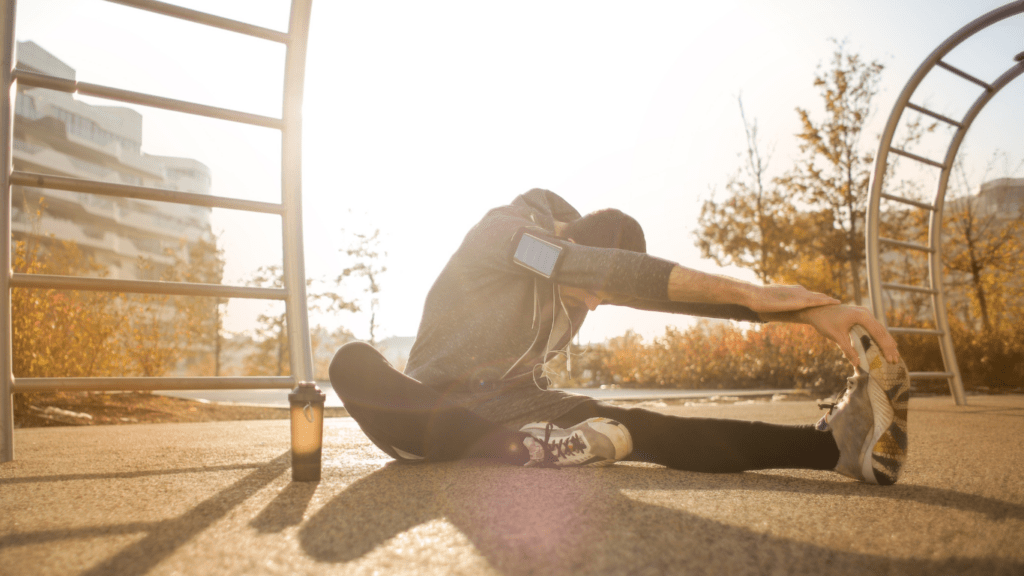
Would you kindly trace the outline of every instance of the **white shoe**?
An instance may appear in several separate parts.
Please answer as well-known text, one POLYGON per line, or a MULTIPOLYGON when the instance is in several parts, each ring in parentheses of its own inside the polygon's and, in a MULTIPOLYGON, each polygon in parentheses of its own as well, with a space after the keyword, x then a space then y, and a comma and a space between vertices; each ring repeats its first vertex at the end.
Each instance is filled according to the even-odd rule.
POLYGON ((601 463, 609 464, 627 457, 632 451, 632 438, 627 428, 619 422, 606 418, 591 418, 568 429, 563 429, 548 422, 540 422, 528 424, 519 430, 531 435, 523 441, 530 452, 531 459, 525 466, 542 466, 547 467, 578 466, 601 463))

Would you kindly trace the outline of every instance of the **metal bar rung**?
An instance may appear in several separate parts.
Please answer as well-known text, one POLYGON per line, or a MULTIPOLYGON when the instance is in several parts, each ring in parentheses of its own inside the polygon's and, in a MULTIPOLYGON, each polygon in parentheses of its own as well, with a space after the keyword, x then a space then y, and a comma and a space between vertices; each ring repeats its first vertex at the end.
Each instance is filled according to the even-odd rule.
POLYGON ((908 375, 911 380, 940 379, 946 379, 954 377, 954 373, 950 372, 909 372, 908 375))
POLYGON ((60 92, 75 93, 163 109, 234 122, 282 130, 284 125, 281 119, 158 96, 40 74, 19 69, 14 69, 14 77, 19 85, 55 90, 60 92))
POLYGON ((133 377, 15 378, 12 389, 16 392, 32 392, 66 390, 85 391, 157 390, 201 390, 224 389, 276 389, 295 388, 296 378, 289 376, 277 377, 133 377))
POLYGON ((896 154, 927 164, 944 169, 944 165, 933 160, 896 148, 890 148, 890 151, 896 154))
POLYGON ((155 0, 106 0, 109 2, 123 5, 163 15, 263 39, 285 44, 290 40, 288 34, 283 32, 249 24, 155 0))
POLYGON ((940 60, 935 63, 940 67, 948 71, 982 87, 987 91, 992 91, 992 86, 989 84, 955 67, 940 60))
POLYGON ((246 200, 153 188, 25 172, 15 171, 11 175, 11 184, 24 186, 80 192, 114 197, 131 198, 214 208, 222 208, 280 215, 284 212, 283 206, 279 204, 246 200))
POLYGON ((943 331, 934 329, 911 328, 893 327, 889 327, 888 330, 891 334, 900 334, 923 335, 933 335, 940 336, 945 334, 943 331))
POLYGON ((882 283, 882 287, 887 289, 912 292, 916 292, 930 294, 938 294, 938 291, 931 288, 891 283, 882 283))
POLYGON ((936 252, 933 248, 924 245, 901 241, 883 237, 879 237, 879 243, 885 244, 910 249, 930 253, 936 252))
POLYGON ((885 199, 906 204, 934 212, 935 210, 935 206, 919 200, 912 200, 908 198, 904 198, 901 196, 894 196, 883 192, 880 196, 885 199))
POLYGON ((885 193, 881 193, 880 196, 886 199, 914 206, 930 211, 934 211, 937 209, 933 205, 918 201, 885 193))
POLYGON ((249 287, 214 284, 130 280, 123 280, 103 278, 16 273, 11 276, 11 287, 65 290, 79 290, 172 295, 279 300, 284 300, 287 296, 287 290, 280 288, 249 287))
POLYGON ((961 128, 963 127, 961 122, 957 121, 945 116, 911 103, 907 103, 906 106, 916 111, 927 115, 951 125, 961 128))

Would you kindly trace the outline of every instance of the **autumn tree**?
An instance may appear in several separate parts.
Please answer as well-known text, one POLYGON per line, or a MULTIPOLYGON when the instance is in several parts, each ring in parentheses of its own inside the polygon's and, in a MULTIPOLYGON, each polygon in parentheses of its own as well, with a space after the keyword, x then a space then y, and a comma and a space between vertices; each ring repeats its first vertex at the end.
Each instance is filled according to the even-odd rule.
POLYGON ((972 189, 962 162, 957 162, 954 170, 960 196, 949 203, 950 208, 946 212, 945 227, 950 233, 944 247, 947 277, 952 283, 965 285, 973 306, 985 332, 990 334, 998 327, 1007 326, 1004 322, 993 321, 993 317, 998 316, 1015 324, 1018 319, 1007 313, 1015 298, 1019 300, 1022 243, 1024 243, 1024 206, 1017 204, 1016 209, 996 198, 969 194, 972 189), (993 307, 1002 314, 994 314, 993 307))
MULTIPOLYGON (((286 329, 286 313, 283 306, 275 305, 275 312, 264 312, 258 316, 253 340, 256 350, 245 358, 245 372, 251 375, 274 375, 278 376, 290 374, 290 362, 289 341, 286 329)), ((260 266, 260 268, 247 280, 246 285, 266 288, 283 288, 283 268, 279 265, 260 266)))
POLYGON ((719 202, 713 197, 703 203, 695 235, 703 256, 723 266, 734 265, 752 270, 764 284, 770 283, 792 259, 796 250, 795 244, 798 239, 794 232, 799 228, 793 225, 797 215, 792 205, 776 182, 767 176, 770 154, 763 152, 758 137, 757 120, 747 121, 741 96, 737 99, 746 137, 746 150, 740 167, 726 185, 727 197, 719 202))
POLYGON ((318 325, 311 330, 311 345, 313 360, 313 371, 315 380, 329 380, 329 367, 338 349, 344 344, 355 340, 354 336, 347 328, 340 326, 332 331, 318 325))
MULTIPOLYGON (((123 325, 123 317, 112 307, 108 295, 99 292, 25 288, 16 288, 11 291, 13 372, 16 377, 81 377, 108 376, 117 372, 121 364, 119 357, 120 348, 115 337, 123 325)), ((85 256, 74 242, 51 239, 40 242, 30 239, 16 241, 14 245, 13 272, 26 274, 81 275, 102 274, 104 269, 85 256)))
MULTIPOLYGON (((308 311, 323 316, 332 316, 342 312, 358 312, 363 310, 359 297, 353 297, 349 288, 353 279, 361 279, 366 283, 360 292, 367 294, 370 317, 369 335, 372 344, 375 336, 377 301, 381 276, 387 269, 379 262, 385 255, 379 248, 379 229, 371 234, 354 234, 352 243, 341 251, 350 261, 331 281, 315 283, 307 278, 307 287, 320 286, 324 288, 307 294, 308 311)), ((290 355, 285 310, 279 306, 276 312, 263 313, 257 319, 258 324, 252 340, 256 350, 245 358, 246 374, 290 375, 290 355)), ((341 327, 331 331, 317 325, 311 333, 315 370, 320 375, 326 374, 323 359, 325 347, 337 347, 355 338, 348 329, 341 327)), ((248 281, 247 285, 279 288, 283 286, 282 269, 280 265, 262 266, 248 281)))
MULTIPOLYGON (((213 372, 218 376, 224 299, 156 294, 120 294, 116 300, 121 313, 126 320, 126 329, 121 335, 126 361, 126 372, 147 376, 162 376, 184 364, 202 362, 203 358, 213 354, 213 372)), ((165 264, 149 257, 140 257, 137 266, 142 276, 155 277, 161 281, 218 284, 222 282, 224 264, 223 251, 217 247, 216 236, 189 242, 182 241, 179 247, 164 249, 165 264)))
POLYGON ((872 102, 877 92, 883 65, 877 61, 865 62, 859 55, 847 53, 843 44, 837 41, 829 69, 816 73, 814 82, 825 106, 825 117, 817 122, 807 109, 797 108, 802 128, 797 134, 804 157, 780 182, 797 199, 824 216, 823 226, 819 227, 817 251, 820 257, 841 262, 846 269, 846 295, 858 304, 862 302, 862 268, 864 260, 864 230, 866 203, 874 157, 870 149, 863 146, 863 132, 872 110, 872 102))
MULTIPOLYGON (((198 297, 179 297, 174 302, 189 334, 189 348, 194 362, 204 362, 208 356, 211 364, 206 369, 218 377, 221 372, 221 358, 223 351, 223 322, 227 300, 222 298, 198 297)), ((169 253, 175 261, 163 274, 163 279, 177 282, 222 284, 225 262, 223 249, 219 247, 217 235, 202 237, 191 243, 183 243, 177 251, 169 253)))

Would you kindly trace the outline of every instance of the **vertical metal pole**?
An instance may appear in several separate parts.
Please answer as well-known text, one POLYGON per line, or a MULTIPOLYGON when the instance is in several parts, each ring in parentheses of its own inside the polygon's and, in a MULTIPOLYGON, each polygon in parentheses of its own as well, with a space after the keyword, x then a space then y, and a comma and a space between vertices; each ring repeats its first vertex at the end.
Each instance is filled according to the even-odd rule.
POLYGON ((13 166, 13 130, 15 99, 15 84, 13 80, 13 69, 16 62, 15 20, 16 0, 0 0, 0 14, 4 18, 0 28, 0 48, 2 52, 0 63, 0 159, 0 188, 2 195, 0 202, 0 220, 3 224, 3 239, 0 243, 0 293, 2 297, 0 304, 0 464, 14 459, 13 437, 14 416, 13 411, 12 325, 11 302, 11 231, 12 199, 10 177, 13 166))
POLYGON ((292 375, 300 382, 313 382, 313 369, 304 265, 301 189, 301 166, 302 108, 307 41, 312 0, 293 0, 289 24, 289 38, 286 51, 283 107, 282 154, 282 202, 285 207, 282 226, 283 246, 284 284, 287 290, 286 307, 286 319, 292 375))
POLYGON ((936 198, 936 210, 930 214, 930 227, 931 245, 935 250, 929 254, 929 272, 932 285, 936 290, 932 296, 935 327, 943 333, 939 338, 940 348, 946 372, 950 372, 954 375, 949 380, 950 391, 957 406, 967 406, 963 383, 950 330, 943 286, 942 237, 943 206, 948 178, 951 168, 945 168, 941 177, 941 182, 936 198))

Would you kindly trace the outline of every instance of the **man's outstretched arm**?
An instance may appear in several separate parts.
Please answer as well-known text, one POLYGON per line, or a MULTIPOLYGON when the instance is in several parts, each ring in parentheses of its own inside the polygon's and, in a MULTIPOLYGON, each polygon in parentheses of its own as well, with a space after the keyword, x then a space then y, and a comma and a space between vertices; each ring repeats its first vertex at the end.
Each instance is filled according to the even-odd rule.
POLYGON ((727 277, 704 273, 676 265, 669 276, 668 296, 673 301, 744 305, 757 313, 765 321, 800 323, 812 326, 821 334, 837 344, 851 363, 858 364, 857 355, 849 339, 849 333, 854 325, 862 325, 880 346, 887 360, 895 364, 899 357, 896 342, 881 323, 865 308, 857 306, 841 305, 840 301, 821 293, 813 292, 797 285, 774 285, 762 286, 727 277))

